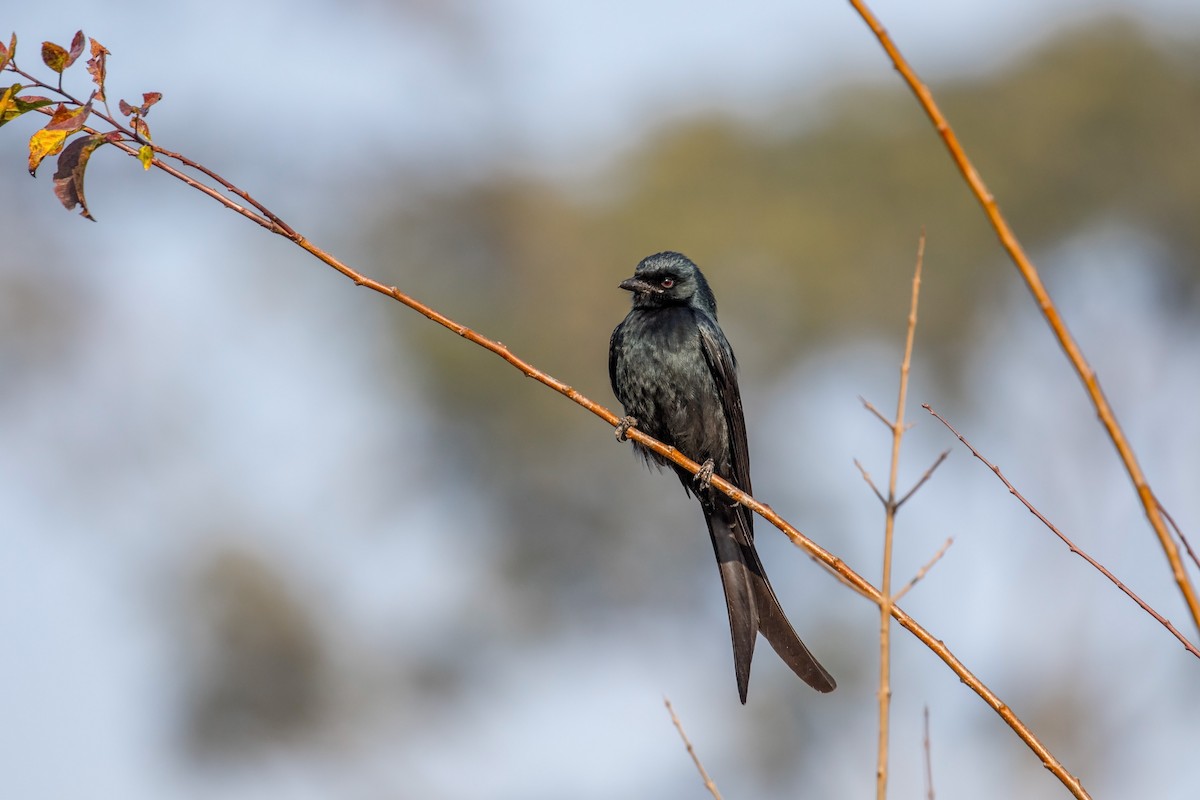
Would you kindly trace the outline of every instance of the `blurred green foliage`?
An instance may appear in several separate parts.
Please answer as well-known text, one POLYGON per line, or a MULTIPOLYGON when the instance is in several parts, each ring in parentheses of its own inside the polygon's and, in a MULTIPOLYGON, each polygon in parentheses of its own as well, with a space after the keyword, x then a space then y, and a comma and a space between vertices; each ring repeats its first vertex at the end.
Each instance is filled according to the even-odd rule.
MULTIPOLYGON (((827 336, 892 334, 901 329, 916 241, 923 226, 929 237, 922 329, 926 341, 967 346, 973 316, 998 285, 1016 280, 992 232, 919 107, 898 80, 882 86, 845 87, 826 107, 783 110, 779 117, 809 121, 795 130, 764 129, 719 116, 691 120, 660 132, 587 186, 556 186, 506 174, 470 188, 432 196, 387 219, 374 235, 397 284, 504 341, 558 376, 606 399, 604 364, 607 332, 623 314, 626 298, 614 287, 642 256, 665 248, 686 251, 712 276, 725 324, 741 330, 739 357, 787 362, 827 336)), ((1198 176, 1200 172, 1200 73, 1184 47, 1170 48, 1128 21, 1110 21, 1062 36, 995 75, 932 86, 938 101, 1026 247, 1033 253, 1090 224, 1112 220, 1144 229, 1166 245, 1181 276, 1194 279, 1200 247, 1198 176)), ((419 331, 452 401, 480 381, 475 354, 439 331, 419 331)))

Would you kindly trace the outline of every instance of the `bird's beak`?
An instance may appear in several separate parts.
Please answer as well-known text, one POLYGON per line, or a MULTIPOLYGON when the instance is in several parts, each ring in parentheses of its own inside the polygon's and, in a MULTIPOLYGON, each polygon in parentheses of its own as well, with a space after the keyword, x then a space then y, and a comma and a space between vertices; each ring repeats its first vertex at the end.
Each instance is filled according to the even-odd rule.
POLYGON ((619 288, 625 290, 638 294, 650 293, 660 291, 656 286, 636 277, 632 277, 623 281, 619 284, 619 288))

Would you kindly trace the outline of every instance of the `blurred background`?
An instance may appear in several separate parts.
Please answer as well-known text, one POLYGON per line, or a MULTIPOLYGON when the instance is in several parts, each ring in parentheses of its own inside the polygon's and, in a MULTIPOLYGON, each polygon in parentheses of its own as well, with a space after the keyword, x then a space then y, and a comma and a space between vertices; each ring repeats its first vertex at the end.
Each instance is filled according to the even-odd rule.
MULTIPOLYGON (((0 796, 16 798, 693 798, 705 793, 661 702, 669 696, 714 781, 729 798, 870 797, 875 760, 878 609, 840 585, 765 523, 759 545, 786 610, 841 686, 828 697, 808 691, 763 645, 744 709, 737 700, 724 606, 700 512, 671 476, 648 473, 598 420, 465 341, 353 283, 175 181, 101 149, 86 181, 95 225, 65 212, 51 193, 51 164, 30 181, 23 148, 38 122, 30 115, 0 130, 0 554, 0 796)), ((19 35, 18 63, 39 69, 38 44, 84 31, 109 47, 109 98, 165 94, 148 119, 156 141, 220 171, 341 259, 472 326, 609 407, 606 343, 629 300, 616 286, 647 253, 678 248, 701 264, 720 299, 722 323, 740 357, 757 496, 877 583, 884 514, 851 459, 885 484, 890 438, 857 397, 892 410, 919 230, 929 235, 900 485, 910 486, 944 448, 951 458, 900 513, 894 581, 905 583, 951 535, 954 546, 902 604, 1004 699, 1096 797, 1194 798, 1200 667, 1171 636, 1059 543, 919 405, 943 413, 1047 515, 1194 640, 1195 632, 1135 495, 1081 388, 922 114, 848 4, 778 3, 451 1, 90 3, 10 4, 2 21, 19 35)), ((875 9, 934 92, 1081 340, 1162 502, 1198 544, 1200 163, 1200 7, 1184 0, 1050 0, 981 4, 885 1, 875 9)), ((894 638, 891 797, 923 797, 922 709, 930 709, 934 787, 945 798, 1063 797, 1064 791, 1009 729, 934 656, 901 630, 894 638)), ((82 63, 66 85, 87 92, 82 63)))

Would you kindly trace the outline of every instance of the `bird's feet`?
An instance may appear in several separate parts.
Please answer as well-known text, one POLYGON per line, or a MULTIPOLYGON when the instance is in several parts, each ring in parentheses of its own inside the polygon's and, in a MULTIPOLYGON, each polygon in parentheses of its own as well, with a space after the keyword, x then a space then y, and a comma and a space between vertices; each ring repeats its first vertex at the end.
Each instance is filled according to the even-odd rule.
POLYGON ((614 431, 617 441, 624 442, 628 440, 628 431, 632 428, 638 427, 638 420, 632 416, 624 416, 617 425, 614 431))
POLYGON ((715 472, 715 466, 713 458, 708 458, 701 466, 694 479, 696 487, 701 490, 707 490, 711 488, 711 482, 715 472))

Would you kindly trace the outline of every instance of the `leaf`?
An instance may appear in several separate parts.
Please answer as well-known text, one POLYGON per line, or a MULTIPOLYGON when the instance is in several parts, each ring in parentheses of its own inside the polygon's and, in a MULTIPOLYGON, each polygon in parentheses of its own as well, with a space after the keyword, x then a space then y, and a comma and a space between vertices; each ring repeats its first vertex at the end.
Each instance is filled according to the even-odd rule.
POLYGON ((78 205, 81 209, 80 214, 90 220, 94 220, 89 211, 84 193, 84 175, 89 160, 93 152, 109 140, 105 135, 94 135, 88 137, 78 138, 65 148, 58 160, 58 166, 54 175, 55 193, 67 210, 72 210, 78 205))
MULTIPOLYGON (((0 126, 9 118, 10 106, 15 113, 15 101, 16 94, 22 88, 21 84, 17 83, 12 85, 0 95, 0 126)), ((18 114, 14 113, 13 118, 18 114)))
POLYGON ((0 121, 0 125, 17 117, 29 111, 38 109, 52 104, 54 101, 48 98, 32 95, 13 97, 13 104, 14 108, 10 108, 3 118, 0 121))
POLYGON ((64 48, 52 42, 44 41, 42 45, 42 58, 47 67, 57 73, 61 74, 67 65, 68 53, 64 48))
POLYGON ((158 102, 162 99, 162 93, 158 92, 152 92, 148 93, 143 93, 143 103, 140 107, 140 112, 144 117, 148 112, 149 108, 158 102))
POLYGON ((15 32, 11 36, 10 45, 6 48, 0 41, 0 70, 3 70, 15 56, 15 52, 17 40, 15 32))
POLYGON ((63 69, 68 68, 73 65, 80 56, 82 54, 86 40, 82 30, 78 30, 73 38, 70 50, 63 69))
POLYGON ((62 150, 65 141, 69 135, 68 131, 58 130, 49 130, 44 128, 35 132, 30 140, 29 149, 29 173, 34 176, 38 167, 44 158, 57 154, 62 150))
POLYGON ((154 157, 154 153, 153 148, 149 145, 143 145, 138 152, 138 160, 142 163, 144 170, 149 170, 154 157))
POLYGON ((106 76, 106 59, 109 54, 108 50, 94 39, 90 39, 90 48, 92 57, 87 63, 87 69, 98 89, 96 96, 101 102, 105 102, 104 87, 106 76))
POLYGON ((12 120, 29 111, 44 107, 53 103, 53 101, 47 98, 38 96, 28 95, 23 97, 17 96, 12 98, 11 106, 5 110, 3 114, 0 114, 0 126, 12 120))
POLYGON ((134 111, 134 107, 130 106, 125 100, 121 99, 118 105, 120 111, 123 115, 127 117, 131 115, 134 111))
POLYGON ((74 133, 82 128, 92 108, 92 101, 90 100, 85 105, 70 109, 61 104, 55 111, 45 129, 55 131, 64 131, 68 133, 74 133))
POLYGON ((147 141, 153 141, 147 124, 144 119, 137 115, 133 120, 131 126, 134 132, 147 141))

